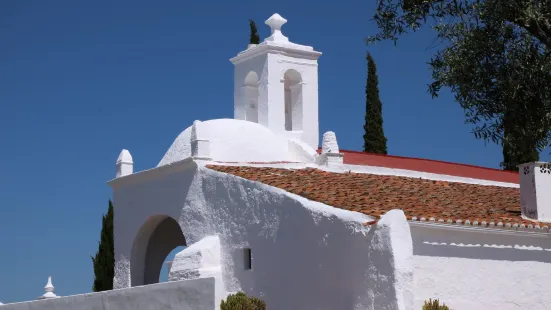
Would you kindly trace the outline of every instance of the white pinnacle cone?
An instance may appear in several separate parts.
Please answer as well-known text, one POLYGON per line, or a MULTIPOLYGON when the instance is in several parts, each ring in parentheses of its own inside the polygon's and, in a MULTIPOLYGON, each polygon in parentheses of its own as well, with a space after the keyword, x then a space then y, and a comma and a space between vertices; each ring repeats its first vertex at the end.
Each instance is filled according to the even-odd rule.
POLYGON ((51 276, 49 276, 48 279, 48 281, 45 287, 44 288, 45 293, 37 299, 44 299, 55 298, 59 297, 54 293, 54 286, 52 285, 51 276))

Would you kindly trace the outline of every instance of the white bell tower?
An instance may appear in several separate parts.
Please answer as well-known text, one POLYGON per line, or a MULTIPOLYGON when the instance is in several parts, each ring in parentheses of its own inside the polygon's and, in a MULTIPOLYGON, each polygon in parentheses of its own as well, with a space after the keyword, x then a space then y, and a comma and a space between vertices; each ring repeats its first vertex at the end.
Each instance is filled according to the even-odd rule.
POLYGON ((313 148, 318 150, 319 144, 318 99, 318 66, 317 59, 322 55, 311 47, 293 43, 282 33, 281 28, 287 21, 276 13, 265 22, 271 29, 271 35, 258 45, 249 45, 249 48, 230 60, 234 65, 234 118, 259 123, 269 128, 275 133, 302 140, 313 148))

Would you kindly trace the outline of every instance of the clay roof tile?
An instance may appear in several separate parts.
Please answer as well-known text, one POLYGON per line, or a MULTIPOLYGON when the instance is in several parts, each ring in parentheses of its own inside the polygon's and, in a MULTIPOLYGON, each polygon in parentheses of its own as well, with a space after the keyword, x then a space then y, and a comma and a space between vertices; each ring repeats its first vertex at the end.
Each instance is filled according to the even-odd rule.
POLYGON ((543 228, 544 224, 522 219, 520 211, 520 192, 518 188, 479 185, 394 176, 357 173, 333 173, 312 168, 295 169, 207 165, 210 169, 223 172, 283 189, 289 192, 336 207, 358 212, 377 217, 394 208, 402 209, 409 219, 413 218, 431 220, 447 223, 451 219, 454 223, 459 220, 463 223, 468 220, 471 225, 476 220, 480 226, 483 221, 513 225, 539 225, 543 228))

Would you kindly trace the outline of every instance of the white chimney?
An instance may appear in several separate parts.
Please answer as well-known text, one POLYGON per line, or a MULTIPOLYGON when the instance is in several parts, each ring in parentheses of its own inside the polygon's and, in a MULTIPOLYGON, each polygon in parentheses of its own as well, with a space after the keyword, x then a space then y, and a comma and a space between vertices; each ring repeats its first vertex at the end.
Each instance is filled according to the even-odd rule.
POLYGON ((119 156, 116 162, 116 178, 122 177, 133 173, 133 160, 131 155, 129 151, 125 149, 123 149, 119 155, 119 156))
POLYGON ((520 185, 520 194, 521 212, 524 217, 543 222, 551 222, 551 163, 541 162, 533 162, 519 165, 520 185))

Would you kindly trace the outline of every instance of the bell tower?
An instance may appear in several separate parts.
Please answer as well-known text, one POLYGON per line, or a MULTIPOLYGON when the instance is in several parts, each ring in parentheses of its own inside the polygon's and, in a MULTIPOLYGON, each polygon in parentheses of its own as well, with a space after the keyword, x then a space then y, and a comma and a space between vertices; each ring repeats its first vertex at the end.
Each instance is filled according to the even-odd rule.
POLYGON ((230 60, 234 65, 234 118, 258 123, 269 128, 275 133, 301 140, 316 150, 319 146, 318 97, 318 65, 317 60, 322 55, 311 47, 293 43, 282 33, 281 28, 288 21, 276 13, 265 22, 271 29, 271 35, 258 45, 251 45, 246 49, 230 60))

